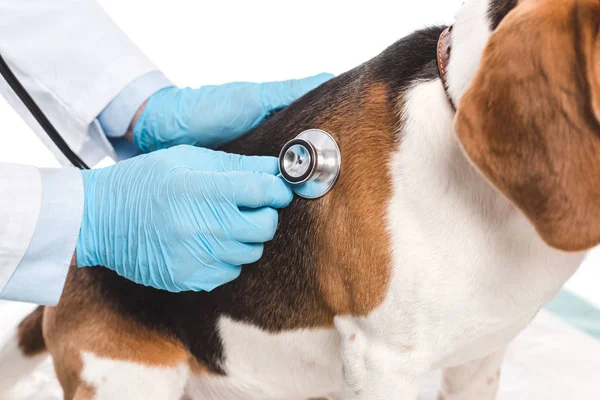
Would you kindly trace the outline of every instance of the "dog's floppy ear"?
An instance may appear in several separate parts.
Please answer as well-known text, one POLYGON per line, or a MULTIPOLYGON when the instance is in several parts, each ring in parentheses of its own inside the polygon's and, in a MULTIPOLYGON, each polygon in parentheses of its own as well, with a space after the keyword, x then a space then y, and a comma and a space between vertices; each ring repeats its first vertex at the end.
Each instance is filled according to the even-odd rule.
POLYGON ((525 213, 543 239, 551 246, 566 251, 584 250, 600 244, 600 0, 521 0, 519 4, 504 20, 492 36, 482 57, 480 67, 468 90, 459 102, 455 125, 458 138, 466 154, 487 179, 525 213))

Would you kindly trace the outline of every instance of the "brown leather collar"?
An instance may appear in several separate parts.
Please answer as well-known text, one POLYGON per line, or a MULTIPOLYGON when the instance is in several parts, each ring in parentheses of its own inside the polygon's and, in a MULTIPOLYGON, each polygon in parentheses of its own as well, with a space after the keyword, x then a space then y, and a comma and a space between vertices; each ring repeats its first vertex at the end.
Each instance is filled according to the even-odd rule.
POLYGON ((456 108, 452 99, 448 91, 447 72, 448 65, 450 60, 451 52, 451 40, 453 27, 451 26, 444 30, 440 36, 438 43, 437 50, 437 60, 439 75, 443 84, 446 94, 450 104, 454 111, 456 111, 456 108))

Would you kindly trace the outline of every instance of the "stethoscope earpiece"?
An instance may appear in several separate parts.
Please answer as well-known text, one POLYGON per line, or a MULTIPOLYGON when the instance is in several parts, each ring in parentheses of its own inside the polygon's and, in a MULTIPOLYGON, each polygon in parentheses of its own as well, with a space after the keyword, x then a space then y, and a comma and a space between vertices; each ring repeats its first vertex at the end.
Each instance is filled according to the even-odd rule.
POLYGON ((312 129, 303 132, 283 146, 279 156, 279 165, 282 178, 291 185, 293 191, 301 197, 308 199, 315 199, 323 196, 330 191, 336 182, 340 172, 341 164, 341 153, 335 140, 331 135, 324 131, 316 129, 312 129))

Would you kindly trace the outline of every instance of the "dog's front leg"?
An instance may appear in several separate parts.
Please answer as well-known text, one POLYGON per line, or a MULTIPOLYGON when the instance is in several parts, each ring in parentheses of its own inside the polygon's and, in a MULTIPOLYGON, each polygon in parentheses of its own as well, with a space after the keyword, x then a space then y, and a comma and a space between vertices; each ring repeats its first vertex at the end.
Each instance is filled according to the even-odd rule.
POLYGON ((495 400, 498 389, 501 363, 504 355, 504 350, 485 357, 453 368, 446 368, 443 373, 442 387, 438 399, 441 400, 495 400))
POLYGON ((371 327, 367 322, 360 318, 346 317, 336 317, 336 327, 340 336, 341 355, 343 364, 342 379, 343 388, 342 393, 342 400, 416 400, 418 396, 421 374, 414 357, 410 350, 395 347, 371 327))

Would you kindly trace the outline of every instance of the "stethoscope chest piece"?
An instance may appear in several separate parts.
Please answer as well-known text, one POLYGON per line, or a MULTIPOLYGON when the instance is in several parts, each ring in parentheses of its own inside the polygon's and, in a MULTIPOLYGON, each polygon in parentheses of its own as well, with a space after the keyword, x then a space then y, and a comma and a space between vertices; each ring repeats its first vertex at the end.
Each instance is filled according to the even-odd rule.
POLYGON ((293 191, 298 195, 307 199, 315 199, 323 196, 330 191, 335 184, 339 176, 341 167, 341 154, 335 139, 325 131, 315 129, 305 131, 284 145, 279 156, 279 165, 282 178, 291 185, 293 191))

